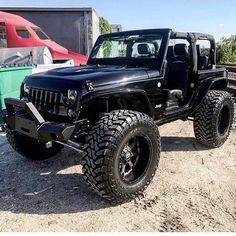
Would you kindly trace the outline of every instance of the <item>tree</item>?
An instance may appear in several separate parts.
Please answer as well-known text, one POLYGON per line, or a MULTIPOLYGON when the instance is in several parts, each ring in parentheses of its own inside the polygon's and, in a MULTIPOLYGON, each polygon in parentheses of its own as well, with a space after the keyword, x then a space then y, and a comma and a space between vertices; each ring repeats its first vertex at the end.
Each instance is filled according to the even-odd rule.
POLYGON ((222 38, 217 44, 217 63, 222 64, 235 64, 236 62, 236 35, 233 35, 228 38, 222 38))
POLYGON ((112 32, 112 28, 108 21, 102 17, 100 17, 99 20, 99 25, 101 34, 111 33, 112 32))
MULTIPOLYGON (((101 34, 111 33, 112 32, 112 28, 108 21, 102 17, 99 18, 99 22, 100 30, 101 34)), ((107 41, 103 43, 103 55, 104 57, 108 57, 109 56, 111 52, 111 48, 112 46, 111 42, 107 41)))

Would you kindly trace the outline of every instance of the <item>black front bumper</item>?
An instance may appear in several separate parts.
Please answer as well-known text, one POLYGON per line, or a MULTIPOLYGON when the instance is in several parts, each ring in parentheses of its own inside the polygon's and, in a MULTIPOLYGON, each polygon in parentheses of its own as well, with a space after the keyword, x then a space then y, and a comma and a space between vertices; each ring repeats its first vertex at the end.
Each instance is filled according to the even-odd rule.
POLYGON ((15 131, 32 138, 36 139, 41 142, 57 141, 61 141, 61 142, 69 140, 75 129, 75 125, 69 125, 50 122, 45 121, 33 104, 30 102, 26 102, 21 100, 8 98, 5 101, 6 109, 6 113, 3 118, 7 125, 11 130, 15 131))

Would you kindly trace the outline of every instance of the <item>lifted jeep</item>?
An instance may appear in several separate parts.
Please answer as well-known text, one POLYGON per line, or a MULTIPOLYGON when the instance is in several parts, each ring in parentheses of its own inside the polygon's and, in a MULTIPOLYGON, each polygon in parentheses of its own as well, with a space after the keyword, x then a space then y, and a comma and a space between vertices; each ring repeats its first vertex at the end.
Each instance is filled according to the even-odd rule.
POLYGON ((161 143, 158 126, 170 122, 180 119, 185 120, 192 119, 196 138, 200 143, 212 147, 218 147, 224 144, 230 134, 234 113, 234 103, 230 94, 225 91, 228 83, 226 68, 216 68, 216 50, 214 38, 210 35, 195 33, 182 33, 174 32, 170 29, 153 29, 106 34, 99 37, 92 51, 86 66, 56 69, 45 73, 29 76, 24 81, 21 88, 21 100, 7 98, 5 101, 7 110, 4 118, 7 126, 7 137, 10 144, 17 152, 30 159, 39 160, 51 157, 61 151, 64 146, 70 147, 77 151, 83 151, 83 171, 85 180, 94 191, 112 202, 124 202, 134 198, 141 194, 149 184, 153 177, 158 166, 160 155, 161 143), (208 55, 202 55, 198 43, 199 39, 209 42, 208 55))

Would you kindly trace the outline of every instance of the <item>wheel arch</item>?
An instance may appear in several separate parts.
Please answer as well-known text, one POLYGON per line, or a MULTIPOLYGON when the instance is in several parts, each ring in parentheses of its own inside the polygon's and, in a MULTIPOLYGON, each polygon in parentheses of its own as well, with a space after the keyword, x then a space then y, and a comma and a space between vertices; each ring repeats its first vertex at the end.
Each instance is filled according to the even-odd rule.
POLYGON ((226 89, 228 85, 228 80, 224 78, 219 78, 218 80, 214 80, 211 84, 209 90, 222 90, 222 91, 226 90, 226 89))
POLYGON ((196 110, 200 106, 208 92, 211 90, 216 90, 225 91, 228 85, 228 79, 226 78, 219 77, 217 78, 210 78, 201 84, 201 85, 198 91, 197 92, 197 100, 196 98, 193 106, 195 109, 196 110))
POLYGON ((95 92, 94 92, 85 97, 82 101, 82 105, 88 113, 92 110, 93 111, 97 110, 97 113, 102 112, 109 112, 113 110, 121 109, 125 109, 130 110, 141 112, 148 115, 153 118, 154 117, 154 113, 153 108, 151 104, 145 91, 144 90, 136 89, 124 89, 126 90, 95 92))

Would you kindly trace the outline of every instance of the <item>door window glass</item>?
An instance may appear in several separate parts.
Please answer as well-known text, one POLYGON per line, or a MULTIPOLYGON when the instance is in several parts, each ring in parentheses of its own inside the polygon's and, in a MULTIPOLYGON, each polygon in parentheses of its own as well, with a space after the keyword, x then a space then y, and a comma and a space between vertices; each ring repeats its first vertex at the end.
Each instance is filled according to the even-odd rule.
POLYGON ((27 39, 31 37, 30 33, 29 32, 26 28, 16 28, 16 32, 18 36, 19 37, 25 39, 27 39))
POLYGON ((44 32, 39 28, 33 28, 34 31, 41 40, 50 40, 50 38, 48 36, 48 34, 47 36, 45 32, 44 32))
POLYGON ((7 46, 7 41, 6 32, 6 28, 1 26, 0 26, 0 48, 6 48, 7 46))

